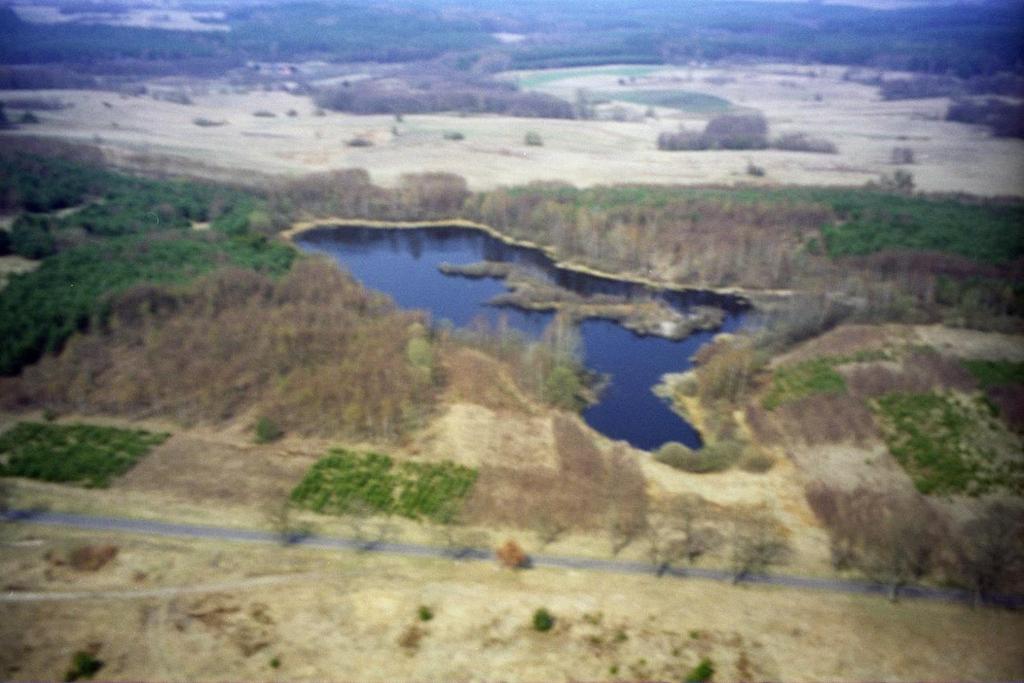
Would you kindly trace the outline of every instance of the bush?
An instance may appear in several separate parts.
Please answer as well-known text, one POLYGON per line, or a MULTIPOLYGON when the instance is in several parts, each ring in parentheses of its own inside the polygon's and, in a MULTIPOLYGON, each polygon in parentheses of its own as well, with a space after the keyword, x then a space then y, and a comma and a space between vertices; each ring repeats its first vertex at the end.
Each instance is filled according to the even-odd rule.
POLYGON ((434 614, 431 608, 427 606, 423 605, 418 608, 417 614, 420 620, 425 622, 434 619, 434 614))
POLYGON ((833 143, 827 140, 816 138, 812 138, 802 133, 795 133, 782 135, 774 140, 771 146, 776 149, 787 151, 808 152, 812 153, 833 154, 837 153, 837 148, 833 143))
POLYGON ((782 404, 799 400, 812 395, 843 393, 847 390, 845 379, 835 369, 835 365, 842 359, 830 358, 820 358, 789 366, 785 366, 775 370, 770 388, 762 400, 763 407, 770 411, 782 404))
POLYGON ((23 124, 37 124, 41 122, 40 118, 37 115, 30 111, 25 111, 22 115, 18 120, 18 123, 23 124))
POLYGON ((711 660, 707 658, 703 658, 697 666, 687 675, 685 679, 687 683, 704 683, 711 680, 715 672, 713 664, 711 660))
POLYGON ((443 135, 445 140, 459 141, 465 139, 465 135, 461 132, 457 131, 446 131, 443 135))
POLYGON ((894 165, 909 165, 915 163, 915 155, 913 149, 906 147, 894 147, 891 152, 891 163, 894 165))
POLYGON ((87 651, 78 651, 73 654, 71 666, 65 674, 64 680, 69 682, 79 680, 85 678, 91 678, 104 666, 104 662, 98 659, 91 653, 87 651))
POLYGON ((275 118, 276 114, 272 112, 265 110, 258 110, 253 113, 253 117, 268 118, 275 118))
POLYGON ((699 450, 691 450, 676 442, 669 442, 662 446, 655 454, 655 459, 659 462, 680 470, 692 473, 706 473, 722 471, 727 469, 738 461, 742 454, 742 445, 735 441, 726 439, 708 444, 699 450))
POLYGON ((496 555, 501 565, 508 568, 514 569, 525 568, 529 562, 527 555, 515 541, 508 540, 496 550, 496 555))
POLYGON ((259 444, 264 444, 273 442, 281 438, 285 432, 273 421, 265 417, 261 417, 258 421, 255 427, 255 441, 259 444))
POLYGON ((761 114, 732 114, 719 116, 710 120, 706 126, 704 134, 715 148, 736 150, 745 149, 762 149, 768 147, 767 137, 768 129, 767 121, 761 114))
POLYGON ((535 611, 532 621, 533 629, 539 632, 546 632, 551 630, 555 623, 555 619, 551 613, 543 607, 535 611))
POLYGON ((226 125, 228 123, 223 120, 214 120, 203 117, 197 117, 192 120, 193 124, 200 127, 217 127, 226 125))
POLYGON ((524 140, 524 144, 528 146, 543 146, 543 140, 540 134, 534 131, 530 131, 525 134, 524 140))
POLYGON ((775 458, 765 453, 758 452, 754 453, 749 453, 743 456, 738 466, 745 471, 752 473, 763 473, 768 471, 775 465, 775 458))
POLYGON ((361 137, 357 137, 351 139, 346 142, 346 145, 350 147, 369 147, 374 145, 373 141, 367 138, 361 137))
POLYGON ((29 259, 41 259, 54 254, 57 250, 56 241, 51 233, 48 218, 34 216, 21 216, 15 222, 10 231, 10 248, 13 253, 29 259))
POLYGON ((756 177, 761 177, 765 176, 766 172, 762 166, 756 165, 752 163, 748 163, 746 171, 748 175, 756 177))

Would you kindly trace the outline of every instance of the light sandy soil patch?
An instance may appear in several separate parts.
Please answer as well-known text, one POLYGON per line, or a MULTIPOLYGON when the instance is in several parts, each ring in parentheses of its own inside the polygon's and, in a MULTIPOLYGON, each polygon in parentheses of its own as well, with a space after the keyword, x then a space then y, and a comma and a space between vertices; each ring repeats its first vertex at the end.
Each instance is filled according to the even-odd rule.
POLYGON ((108 680, 182 679, 187 680, 335 679, 342 680, 681 680, 703 656, 713 660, 718 680, 1011 680, 1024 676, 1023 617, 1015 613, 916 601, 892 605, 882 599, 708 582, 542 569, 513 573, 489 563, 463 563, 277 548, 73 532, 14 526, 3 530, 8 543, 0 557, 0 571, 18 591, 150 590, 157 587, 186 588, 171 596, 5 604, 0 627, 0 674, 14 680, 62 678, 74 651, 93 647, 105 666, 99 676, 108 680), (118 557, 98 572, 77 572, 46 561, 85 543, 118 545, 118 557), (555 629, 542 635, 529 628, 532 611, 543 606, 556 615, 555 629), (429 606, 435 617, 425 623, 416 617, 419 605, 429 606))
POLYGON ((943 353, 963 358, 973 359, 1002 360, 1020 362, 1024 361, 1024 336, 982 332, 974 330, 947 327, 939 325, 917 326, 912 329, 922 343, 935 348, 943 353))
MULTIPOLYGON (((890 164, 892 147, 912 147, 919 163, 910 167, 919 188, 931 191, 963 191, 986 195, 1024 195, 1024 141, 992 138, 984 128, 942 121, 948 101, 943 99, 882 102, 875 88, 841 80, 841 67, 774 65, 656 69, 621 87, 613 68, 559 72, 567 77, 540 84, 543 91, 571 98, 577 89, 676 89, 720 96, 741 107, 763 110, 775 135, 799 131, 834 141, 840 154, 828 155, 776 151, 660 152, 654 146, 658 133, 684 126, 698 130, 708 118, 661 108, 657 118, 634 122, 527 119, 493 116, 407 115, 401 123, 391 116, 358 116, 332 112, 317 117, 311 99, 279 92, 238 93, 222 83, 195 83, 191 107, 142 97, 83 91, 26 91, 25 96, 58 97, 76 106, 45 115, 41 124, 5 135, 46 135, 101 145, 114 163, 156 171, 184 172, 220 178, 244 179, 253 173, 294 175, 339 168, 364 167, 381 184, 394 185, 405 172, 442 171, 462 174, 476 190, 540 180, 566 181, 581 186, 627 182, 696 184, 721 183, 859 185, 899 168, 890 164), (755 179, 745 173, 749 161, 767 169, 764 179, 755 179), (523 136, 530 130, 541 135, 544 146, 526 147, 523 136), (228 122, 223 126, 199 127, 191 122, 198 117, 228 122), (350 147, 345 143, 357 137, 373 140, 372 147, 350 147), (463 133, 462 141, 444 140, 445 131, 463 133), (274 112, 274 118, 253 117, 258 109, 274 112)), ((155 87, 179 87, 176 81, 155 87)))
POLYGON ((41 261, 32 260, 16 255, 9 255, 5 256, 0 256, 0 291, 6 286, 11 276, 34 271, 39 265, 41 261))

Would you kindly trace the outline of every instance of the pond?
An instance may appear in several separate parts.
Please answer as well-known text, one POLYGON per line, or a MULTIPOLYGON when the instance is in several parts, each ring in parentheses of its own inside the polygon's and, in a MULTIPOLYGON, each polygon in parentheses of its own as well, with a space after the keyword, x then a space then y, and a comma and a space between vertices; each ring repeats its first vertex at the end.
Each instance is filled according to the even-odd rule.
MULTIPOLYGON (((493 326, 503 316, 509 326, 532 338, 539 338, 553 318, 553 314, 486 305, 491 298, 507 291, 502 280, 493 278, 474 279, 440 273, 439 264, 466 265, 484 260, 512 263, 529 269, 531 274, 583 295, 604 294, 627 296, 651 296, 651 291, 642 285, 558 268, 543 251, 510 245, 483 232, 469 228, 420 228, 322 227, 299 234, 294 241, 303 251, 328 255, 369 288, 388 294, 403 308, 427 310, 435 323, 446 320, 461 328, 483 318, 493 326)), ((582 412, 587 423, 607 436, 650 451, 671 440, 693 447, 701 446, 700 434, 651 391, 663 374, 689 369, 691 356, 714 336, 715 332, 697 332, 680 341, 635 334, 613 321, 594 319, 584 321, 579 328, 585 365, 610 379, 598 402, 582 412)), ((747 307, 738 299, 700 291, 666 291, 655 294, 681 312, 696 304, 722 307, 727 313, 720 331, 734 331, 743 325, 747 307)))

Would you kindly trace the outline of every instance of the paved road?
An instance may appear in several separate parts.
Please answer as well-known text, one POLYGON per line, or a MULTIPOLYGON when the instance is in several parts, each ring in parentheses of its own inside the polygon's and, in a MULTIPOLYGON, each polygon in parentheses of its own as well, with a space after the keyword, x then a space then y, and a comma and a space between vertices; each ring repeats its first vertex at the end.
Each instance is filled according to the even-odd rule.
MULTIPOLYGON (((3 519, 10 522, 173 537, 270 544, 281 543, 281 536, 272 532, 123 518, 89 516, 77 514, 26 510, 13 510, 3 514, 3 519)), ((347 550, 474 561, 493 561, 493 553, 484 549, 468 548, 456 553, 452 549, 419 544, 383 542, 371 543, 354 539, 308 535, 289 539, 293 545, 330 550, 347 550)), ((768 575, 747 575, 742 581, 748 583, 851 594, 886 595, 889 590, 883 585, 861 581, 772 574, 768 575)), ((530 556, 532 566, 626 574, 657 574, 657 568, 650 563, 538 554, 530 556)), ((967 591, 917 586, 907 586, 900 590, 899 597, 959 602, 968 602, 972 598, 967 591)), ((671 568, 660 574, 666 578, 693 579, 733 582, 733 574, 723 570, 695 568, 671 568)), ((1017 608, 1024 607, 1024 596, 995 596, 990 602, 1003 606, 1017 608)))

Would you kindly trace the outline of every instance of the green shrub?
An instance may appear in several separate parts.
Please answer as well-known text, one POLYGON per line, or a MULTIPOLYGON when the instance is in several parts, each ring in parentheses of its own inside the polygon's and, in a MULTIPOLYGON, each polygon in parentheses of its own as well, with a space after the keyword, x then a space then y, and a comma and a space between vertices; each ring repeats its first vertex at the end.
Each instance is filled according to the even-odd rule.
POLYGON ((544 399, 553 406, 569 410, 579 410, 583 403, 580 396, 584 386, 577 369, 565 364, 559 364, 554 367, 545 380, 543 390, 544 399))
POLYGON ((80 483, 89 487, 107 487, 113 478, 126 472, 153 447, 166 440, 169 434, 79 424, 62 425, 22 422, 0 436, 0 476, 24 477, 54 482, 80 483))
POLYGON ((759 452, 744 454, 739 463, 739 467, 743 470, 752 473, 763 473, 768 471, 775 465, 775 459, 771 456, 765 453, 759 452))
POLYGON ((543 140, 540 134, 534 131, 530 131, 525 134, 524 140, 524 144, 528 146, 543 146, 543 140))
POLYGON ((274 656, 269 662, 270 667, 274 669, 278 669, 281 664, 279 657, 274 656))
POLYGON ((689 673, 685 679, 687 683, 704 683, 711 680, 715 671, 712 661, 708 658, 703 658, 697 666, 689 673))
POLYGON ((461 132, 457 131, 446 131, 443 135, 445 140, 459 141, 465 139, 465 135, 461 132))
POLYGON ((370 139, 362 137, 357 137, 351 139, 346 142, 346 145, 350 147, 368 147, 373 146, 374 143, 370 139))
POLYGON ((280 439, 284 434, 283 430, 274 422, 270 419, 262 416, 258 421, 255 428, 255 441, 259 444, 266 444, 280 439))
POLYGON ((654 455, 657 461, 683 471, 694 473, 705 473, 721 471, 729 468, 738 461, 742 453, 742 444, 728 439, 707 444, 699 450, 691 450, 681 444, 674 442, 665 443, 654 455))
POLYGON ((534 630, 540 632, 546 632, 552 629, 556 620, 551 613, 544 608, 539 608, 533 613, 532 624, 534 630))
POLYGON ((420 606, 418 610, 418 616, 420 620, 425 622, 433 619, 434 614, 430 607, 426 606, 420 606))
POLYGON ((104 665, 102 661, 97 659, 94 655, 87 651, 78 651, 73 654, 71 666, 65 674, 64 680, 69 682, 87 678, 91 679, 104 665))

